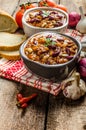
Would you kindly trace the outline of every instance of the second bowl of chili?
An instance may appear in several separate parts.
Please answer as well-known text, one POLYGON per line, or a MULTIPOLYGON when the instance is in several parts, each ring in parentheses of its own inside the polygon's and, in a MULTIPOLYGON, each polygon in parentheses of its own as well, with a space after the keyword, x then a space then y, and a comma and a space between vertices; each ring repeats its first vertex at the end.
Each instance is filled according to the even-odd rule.
POLYGON ((37 7, 35 8, 31 8, 33 9, 26 10, 23 16, 22 21, 24 31, 27 36, 30 36, 41 31, 52 31, 61 32, 65 31, 66 28, 68 24, 68 13, 66 13, 66 12, 62 10, 57 8, 45 7, 37 7))

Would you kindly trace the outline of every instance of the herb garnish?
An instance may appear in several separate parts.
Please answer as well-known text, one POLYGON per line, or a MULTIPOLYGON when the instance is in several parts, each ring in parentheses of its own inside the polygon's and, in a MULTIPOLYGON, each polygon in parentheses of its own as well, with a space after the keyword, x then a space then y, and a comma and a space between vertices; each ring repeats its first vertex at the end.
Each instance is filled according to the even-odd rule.
POLYGON ((55 41, 51 41, 53 40, 49 38, 46 38, 45 44, 46 48, 47 46, 56 44, 56 42, 55 41))
POLYGON ((50 13, 46 11, 41 11, 43 12, 42 16, 44 17, 48 17, 50 13))

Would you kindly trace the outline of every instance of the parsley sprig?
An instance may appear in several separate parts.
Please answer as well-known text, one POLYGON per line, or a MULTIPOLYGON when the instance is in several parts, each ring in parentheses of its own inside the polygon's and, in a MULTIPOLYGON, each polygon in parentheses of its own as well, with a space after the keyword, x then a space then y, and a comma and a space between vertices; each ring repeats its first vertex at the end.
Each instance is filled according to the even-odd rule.
POLYGON ((49 38, 46 38, 45 44, 46 48, 47 46, 56 44, 56 42, 55 41, 51 41, 53 40, 49 38))
POLYGON ((44 17, 48 17, 50 13, 46 11, 41 11, 43 12, 42 16, 44 17))

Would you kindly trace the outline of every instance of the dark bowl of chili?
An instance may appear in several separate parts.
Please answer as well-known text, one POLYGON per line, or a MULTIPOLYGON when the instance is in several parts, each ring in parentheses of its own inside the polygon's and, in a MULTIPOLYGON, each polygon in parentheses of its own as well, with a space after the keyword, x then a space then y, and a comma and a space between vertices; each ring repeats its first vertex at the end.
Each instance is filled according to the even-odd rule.
POLYGON ((67 35, 53 32, 49 31, 51 32, 43 32, 37 33, 28 38, 27 41, 22 44, 20 48, 20 54, 27 69, 31 71, 35 74, 48 79, 62 80, 66 78, 74 68, 76 65, 80 56, 81 51, 82 47, 80 42, 72 37, 71 37, 67 35))

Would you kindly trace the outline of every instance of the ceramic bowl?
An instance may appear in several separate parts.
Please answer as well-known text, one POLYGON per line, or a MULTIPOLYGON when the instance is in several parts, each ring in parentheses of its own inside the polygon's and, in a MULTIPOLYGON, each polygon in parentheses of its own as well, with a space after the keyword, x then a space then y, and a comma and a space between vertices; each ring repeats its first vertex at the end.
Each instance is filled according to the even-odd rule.
MULTIPOLYGON (((65 63, 52 65, 45 64, 39 63, 35 61, 33 61, 26 56, 24 50, 29 40, 35 36, 35 37, 40 34, 47 33, 45 32, 41 32, 36 34, 35 34, 28 38, 27 41, 22 44, 20 48, 20 52, 21 58, 22 58, 25 65, 27 69, 31 71, 35 74, 48 79, 53 79, 62 80, 66 78, 76 65, 76 64, 78 61, 80 55, 81 49, 82 48, 81 43, 72 37, 69 36, 64 34, 59 34, 66 37, 70 39, 78 46, 78 50, 74 57, 69 61, 65 63)), ((52 32, 49 32, 49 34, 52 33, 52 32)), ((57 33, 54 32, 56 35, 57 33)))
POLYGON ((24 32, 28 37, 36 33, 43 31, 50 31, 59 32, 63 33, 67 27, 68 25, 68 13, 65 12, 60 9, 48 7, 35 7, 37 8, 33 8, 25 11, 25 12, 22 19, 22 23, 24 32), (64 14, 65 20, 65 21, 63 25, 58 27, 50 28, 44 28, 33 26, 32 25, 27 23, 26 20, 29 13, 33 11, 37 11, 36 10, 42 11, 45 10, 52 11, 56 11, 62 13, 63 16, 64 14))

